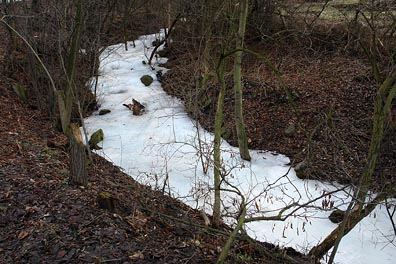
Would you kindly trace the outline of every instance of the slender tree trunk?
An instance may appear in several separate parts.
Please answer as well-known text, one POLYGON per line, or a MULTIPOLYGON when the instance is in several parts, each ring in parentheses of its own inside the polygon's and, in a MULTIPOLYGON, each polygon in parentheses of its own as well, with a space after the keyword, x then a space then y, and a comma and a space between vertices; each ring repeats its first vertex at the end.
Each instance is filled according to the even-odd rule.
POLYGON ((73 85, 77 54, 78 54, 80 39, 80 35, 82 28, 82 21, 83 17, 82 10, 82 0, 77 0, 76 5, 76 12, 75 23, 70 50, 65 62, 66 74, 67 79, 63 90, 58 93, 59 107, 63 133, 64 132, 68 136, 70 144, 70 182, 85 185, 87 184, 86 169, 86 158, 85 147, 82 141, 81 132, 76 124, 70 124, 74 97, 76 93, 73 92, 73 85))
POLYGON ((179 13, 173 21, 170 27, 167 31, 165 38, 158 42, 154 47, 151 53, 150 57, 148 61, 148 64, 151 66, 152 61, 156 53, 156 52, 161 45, 167 42, 168 42, 170 35, 175 27, 175 26, 179 19, 181 15, 181 13, 179 13))
POLYGON ((237 224, 233 231, 232 231, 225 244, 222 250, 216 263, 217 264, 223 264, 226 259, 233 242, 235 238, 238 234, 239 230, 241 230, 243 226, 245 220, 246 214, 246 208, 245 201, 243 198, 242 201, 238 220, 237 224))
POLYGON ((364 210, 352 211, 350 215, 346 215, 347 218, 345 228, 342 223, 325 238, 319 245, 312 248, 308 254, 317 260, 321 259, 334 245, 340 235, 343 236, 347 235, 358 223, 373 211, 376 207, 378 202, 382 201, 387 196, 379 195, 376 199, 367 205, 364 210))
POLYGON ((221 181, 221 175, 220 171, 221 165, 221 134, 223 118, 223 109, 226 86, 225 80, 224 78, 225 66, 227 62, 227 58, 222 58, 220 64, 217 70, 217 74, 220 85, 220 89, 217 101, 214 129, 214 191, 215 193, 213 209, 213 217, 212 222, 213 226, 218 227, 220 223, 221 207, 220 185, 221 181))
MULTIPOLYGON (((237 130, 238 144, 241 158, 245 160, 251 160, 250 153, 249 155, 248 145, 243 116, 243 104, 242 100, 243 98, 242 94, 241 73, 242 55, 242 51, 238 51, 235 53, 234 68, 234 86, 235 106, 236 132, 237 130)), ((239 25, 236 42, 236 49, 239 50, 243 48, 246 25, 248 6, 248 0, 241 0, 240 5, 240 10, 239 25)))
POLYGON ((362 176, 359 189, 357 196, 358 202, 364 203, 366 197, 368 192, 371 185, 372 177, 375 168, 384 134, 386 116, 390 110, 391 104, 393 99, 395 95, 396 85, 396 68, 390 74, 387 79, 383 82, 376 94, 374 108, 373 125, 370 145, 368 155, 368 163, 367 167, 362 176))
POLYGON ((69 126, 71 118, 72 109, 73 103, 73 84, 76 58, 78 53, 80 39, 80 35, 82 26, 82 0, 78 0, 77 3, 76 16, 75 20, 76 24, 73 32, 71 46, 66 61, 66 74, 67 80, 64 89, 58 93, 58 99, 59 107, 62 129, 63 133, 68 134, 69 126))
POLYGON ((128 40, 127 31, 127 23, 129 15, 130 5, 130 1, 128 0, 124 0, 124 9, 122 21, 123 32, 124 46, 126 51, 128 51, 127 40, 128 40))
MULTIPOLYGON (((227 57, 221 57, 218 62, 217 66, 215 70, 220 88, 219 94, 217 100, 214 127, 214 144, 213 156, 214 168, 214 197, 212 221, 212 225, 217 228, 220 224, 221 212, 221 193, 220 189, 221 181, 221 152, 220 148, 221 144, 221 135, 223 115, 223 108, 226 86, 224 76, 228 59, 227 57)), ((201 53, 197 78, 199 83, 197 91, 197 96, 208 80, 210 75, 208 74, 210 67, 210 63, 212 52, 212 39, 216 26, 219 27, 226 25, 224 20, 220 19, 216 21, 214 18, 219 16, 223 7, 223 3, 211 0, 206 0, 201 2, 200 7, 201 16, 199 21, 196 26, 199 34, 202 34, 202 42, 204 47, 201 53)), ((228 33, 226 34, 227 40, 223 42, 223 51, 229 48, 230 39, 234 36, 228 33)))
POLYGON ((334 262, 335 256, 337 252, 338 248, 345 233, 346 228, 349 221, 350 216, 353 204, 354 203, 350 203, 348 206, 347 210, 345 212, 345 216, 343 220, 340 224, 339 232, 338 232, 336 241, 334 242, 333 249, 330 256, 327 264, 331 264, 334 262))

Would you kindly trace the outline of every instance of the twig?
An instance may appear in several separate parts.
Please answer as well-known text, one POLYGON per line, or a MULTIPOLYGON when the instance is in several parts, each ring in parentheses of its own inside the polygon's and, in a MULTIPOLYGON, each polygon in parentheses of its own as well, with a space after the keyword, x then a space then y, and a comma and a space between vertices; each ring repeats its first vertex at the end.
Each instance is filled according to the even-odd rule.
POLYGON ((168 40, 170 34, 174 28, 174 27, 176 23, 179 19, 181 15, 182 14, 178 14, 170 27, 167 34, 166 34, 165 38, 160 41, 154 48, 148 61, 148 63, 151 67, 151 63, 154 56, 158 48, 168 40))
POLYGON ((241 203, 239 216, 238 220, 237 225, 231 233, 228 238, 226 244, 225 244, 217 261, 217 264, 222 264, 227 256, 230 248, 233 242, 239 231, 242 227, 243 226, 246 214, 246 208, 245 199, 243 195, 238 191, 242 200, 241 203))

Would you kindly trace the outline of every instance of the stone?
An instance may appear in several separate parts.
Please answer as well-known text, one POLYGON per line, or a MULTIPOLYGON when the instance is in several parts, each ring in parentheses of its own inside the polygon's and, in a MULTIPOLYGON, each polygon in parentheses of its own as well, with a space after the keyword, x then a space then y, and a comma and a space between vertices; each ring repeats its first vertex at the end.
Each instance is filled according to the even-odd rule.
POLYGON ((99 115, 103 115, 107 114, 111 112, 111 110, 107 109, 102 109, 99 111, 99 115))
POLYGON ((300 161, 302 162, 297 163, 295 167, 294 166, 295 173, 296 171, 296 176, 300 179, 307 179, 307 177, 305 173, 304 174, 304 170, 308 167, 308 163, 305 158, 304 160, 300 161))
POLYGON ((301 162, 297 163, 295 167, 294 166, 295 171, 301 171, 305 170, 308 166, 308 164, 306 160, 306 159, 302 160, 301 162))
POLYGON ((104 139, 104 134, 102 129, 100 129, 98 130, 92 134, 89 140, 89 143, 90 149, 93 149, 98 150, 102 148, 97 145, 97 144, 104 139))
POLYGON ((289 137, 290 137, 294 135, 296 131, 296 127, 294 123, 292 123, 285 129, 284 134, 289 137))
POLYGON ((296 176, 300 179, 306 179, 309 178, 305 175, 307 174, 305 174, 301 171, 296 171, 296 176))
POLYGON ((153 78, 149 75, 145 75, 140 78, 140 79, 142 83, 146 86, 150 86, 153 81, 153 78))
POLYGON ((25 86, 21 85, 23 84, 16 83, 12 85, 12 87, 14 91, 20 99, 24 102, 26 102, 27 101, 26 92, 25 86))
POLYGON ((155 39, 152 43, 152 46, 156 47, 154 46, 159 46, 161 42, 159 39, 155 39))

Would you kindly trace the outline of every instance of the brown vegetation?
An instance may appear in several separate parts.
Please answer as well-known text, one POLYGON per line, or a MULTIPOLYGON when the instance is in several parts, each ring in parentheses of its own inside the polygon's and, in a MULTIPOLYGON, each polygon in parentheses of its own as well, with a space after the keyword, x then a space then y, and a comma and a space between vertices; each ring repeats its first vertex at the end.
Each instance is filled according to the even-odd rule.
MULTIPOLYGON (((167 1, 160 1, 161 10, 168 8, 169 13, 151 10, 147 1, 43 1, 32 1, 41 5, 29 9, 30 1, 12 4, 10 9, 2 7, 2 13, 20 16, 4 16, 0 31, 0 93, 1 122, 0 128, 0 263, 52 263, 56 262, 79 263, 211 263, 215 262, 230 233, 229 228, 221 225, 220 231, 207 227, 199 212, 159 193, 142 186, 108 162, 95 155, 89 164, 85 164, 85 155, 81 155, 78 162, 87 174, 88 182, 82 181, 83 186, 73 185, 71 175, 80 175, 81 171, 70 169, 69 163, 72 159, 67 137, 59 133, 59 114, 56 92, 67 86, 72 87, 73 101, 72 122, 79 122, 96 107, 96 93, 92 95, 86 85, 90 77, 98 75, 98 55, 101 47, 156 31, 165 24, 170 24, 171 9, 167 1), (72 33, 76 27, 71 21, 82 21, 80 48, 72 53, 70 47, 76 37, 72 33), (91 11, 90 16, 75 20, 75 3, 82 4, 81 9, 91 11), (55 81, 51 87, 47 74, 32 54, 32 50, 41 58, 55 81), (70 58, 76 74, 68 74, 67 62, 70 58), (5 23, 15 28, 25 40, 16 36, 5 23), (132 13, 135 19, 128 19, 132 13)), ((378 87, 370 64, 361 47, 366 47, 378 58, 379 73, 386 73, 395 64, 389 63, 395 55, 393 32, 382 25, 352 18, 347 24, 329 23, 318 18, 323 10, 312 12, 297 22, 278 15, 275 5, 259 6, 255 0, 249 19, 245 46, 262 54, 278 69, 296 105, 294 109, 279 79, 263 61, 251 55, 243 54, 242 74, 244 119, 250 148, 268 150, 288 155, 293 166, 299 165, 298 177, 357 184, 367 162, 366 157, 371 135, 373 103, 378 87)), ((183 99, 188 112, 208 130, 213 130, 217 98, 219 89, 213 70, 226 40, 222 35, 234 21, 212 2, 204 9, 197 9, 198 1, 177 1, 174 13, 176 18, 187 16, 190 22, 175 26, 167 52, 170 59, 167 65, 170 69, 161 79, 167 92, 183 99), (213 23, 214 14, 225 23, 213 23)), ((289 248, 280 250, 273 246, 253 241, 238 234, 227 259, 227 263, 289 263, 291 254, 299 264, 307 260, 289 248)), ((377 191, 396 182, 393 174, 396 169, 395 103, 386 117, 384 140, 375 172, 373 190, 377 191)), ((238 144, 234 123, 234 102, 231 58, 225 66, 226 88, 222 136, 232 144, 238 144)), ((79 139, 74 148, 85 154, 79 139)), ((353 5, 363 11, 371 10, 367 6, 353 5)), ((288 1, 301 6, 305 1, 288 1)), ((295 20, 297 13, 287 13, 295 20)), ((352 8, 348 5, 335 8, 352 8)))
MULTIPOLYGON (((344 50, 343 39, 339 39, 340 34, 330 35, 325 43, 320 35, 324 32, 314 32, 310 35, 300 35, 286 36, 282 39, 268 39, 258 43, 254 33, 250 32, 250 37, 246 47, 264 54, 278 68, 297 105, 298 115, 296 115, 277 77, 263 62, 250 55, 245 56, 243 67, 244 103, 244 114, 250 148, 274 151, 289 156, 295 165, 304 160, 308 165, 301 176, 305 178, 356 184, 366 162, 366 155, 369 143, 372 124, 373 101, 377 88, 367 57, 362 53, 344 50)), ((183 99, 186 103, 186 110, 208 130, 213 130, 218 88, 213 80, 200 90, 195 87, 193 76, 189 73, 194 72, 194 64, 188 62, 198 57, 190 43, 176 41, 167 65, 172 69, 163 77, 163 86, 167 92, 183 99)), ((382 186, 381 182, 393 180, 391 171, 395 169, 396 149, 395 129, 394 120, 389 125, 375 176, 378 189, 382 186)), ((223 137, 233 145, 237 144, 236 132, 234 127, 232 81, 230 76, 227 80, 228 87, 225 101, 224 112, 223 137)), ((187 37, 182 35, 183 41, 187 37)))

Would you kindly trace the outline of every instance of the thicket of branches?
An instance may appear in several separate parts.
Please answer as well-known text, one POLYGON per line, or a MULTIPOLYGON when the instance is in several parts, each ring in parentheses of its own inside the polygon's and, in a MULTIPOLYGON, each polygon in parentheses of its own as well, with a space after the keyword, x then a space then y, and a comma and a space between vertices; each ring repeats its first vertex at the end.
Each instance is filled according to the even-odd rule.
MULTIPOLYGON (((9 78, 16 80, 22 72, 30 83, 21 83, 25 88, 28 97, 35 100, 38 107, 50 116, 55 118, 59 116, 54 90, 51 86, 48 74, 43 70, 43 66, 47 68, 57 90, 63 90, 67 77, 67 61, 71 56, 70 51, 77 23, 76 18, 79 1, 45 0, 38 0, 34 1, 2 1, 1 10, 3 25, 9 33, 6 41, 8 53, 6 66, 9 78), (42 61, 43 65, 34 57, 35 52, 42 61), (21 35, 19 36, 12 31, 11 27, 21 35), (25 43, 29 43, 30 49, 25 43)), ((76 100, 80 101, 84 113, 91 111, 95 108, 95 99, 90 92, 88 82, 91 77, 97 75, 98 61, 98 55, 103 47, 109 44, 122 41, 126 38, 131 41, 142 34, 152 32, 165 24, 162 16, 158 16, 162 12, 150 8, 150 1, 130 0, 123 1, 81 1, 81 26, 78 49, 75 60, 75 75, 72 80, 74 97, 73 120, 79 122, 79 116, 77 112, 76 100)))
MULTIPOLYGON (((395 88, 396 90, 395 69, 395 32, 396 28, 395 5, 392 1, 359 1, 352 5, 339 3, 334 5, 328 0, 309 3, 305 1, 249 1, 248 24, 248 35, 251 40, 260 41, 264 45, 284 41, 300 41, 302 46, 314 52, 327 52, 351 54, 366 57, 370 64, 377 91, 373 103, 374 107, 371 124, 370 146, 364 156, 365 164, 360 164, 359 173, 353 182, 356 191, 352 194, 349 209, 345 212, 343 222, 321 243, 309 252, 316 260, 324 256, 333 246, 337 246, 342 237, 346 234, 360 221, 375 209, 376 205, 395 197, 394 178, 382 175, 378 165, 385 155, 394 155, 393 151, 387 152, 384 141, 388 141, 395 129, 393 118, 395 88), (377 194, 372 198, 369 191, 375 188, 378 180, 385 184, 376 189, 377 194)), ((217 113, 224 99, 223 93, 232 93, 231 87, 236 84, 232 80, 233 71, 231 69, 233 58, 228 58, 229 53, 237 53, 235 50, 238 45, 237 28, 238 21, 237 11, 244 1, 236 1, 225 4, 220 1, 195 1, 191 4, 184 1, 177 1, 176 9, 181 7, 189 23, 182 24, 174 36, 176 48, 184 48, 183 52, 176 52, 179 56, 183 56, 185 61, 195 62, 182 65, 178 71, 178 84, 168 84, 168 90, 185 100, 186 108, 193 117, 204 116, 211 119, 216 135, 216 126, 220 126, 222 136, 229 128, 224 128, 222 122, 216 123, 217 113), (208 116, 210 108, 216 115, 208 116)), ((265 60, 266 55, 244 50, 249 54, 265 60)), ((290 105, 293 112, 293 99, 285 89, 290 105)), ((248 221, 243 217, 238 222, 237 229, 242 228, 241 222, 248 221)), ((222 166, 216 159, 216 153, 214 159, 215 169, 222 166)), ((279 74, 276 68, 271 68, 271 63, 267 64, 275 74, 279 74)), ((264 216, 253 220, 271 220, 264 216)), ((307 131, 308 144, 310 135, 316 131, 307 131)), ((246 205, 241 204, 240 212, 244 212, 246 205)), ((330 261, 334 260, 335 249, 330 261)), ((296 119, 301 118, 296 111, 296 119)), ((235 129, 231 128, 232 133, 236 134, 235 129)), ((331 119, 331 112, 326 116, 331 119)), ((284 219, 281 214, 278 220, 284 219)), ((305 162, 310 158, 305 156, 305 162)), ((218 183, 215 178, 215 188, 218 183)), ((227 183, 223 178, 222 183, 227 183)))
MULTIPOLYGON (((238 1, 200 0, 196 1, 178 0, 149 1, 131 0, 118 1, 48 0, 37 0, 29 2, 3 1, 1 5, 2 23, 8 32, 7 45, 8 52, 7 63, 9 77, 21 83, 21 73, 26 79, 18 90, 21 96, 34 98, 35 106, 47 113, 73 141, 74 136, 68 132, 69 123, 81 123, 83 115, 95 109, 96 99, 87 84, 92 76, 98 76, 98 56, 102 47, 110 43, 132 40, 141 34, 156 32, 159 27, 169 27, 176 17, 177 22, 168 45, 172 53, 185 58, 186 64, 179 67, 180 77, 172 88, 174 94, 184 99, 187 111, 194 117, 209 108, 216 109, 216 115, 212 117, 217 141, 229 129, 222 126, 222 105, 224 101, 224 93, 236 93, 241 84, 240 67, 243 56, 247 54, 263 61, 282 82, 281 75, 265 55, 248 49, 245 44, 245 28, 249 39, 264 43, 289 40, 305 42, 307 49, 337 50, 341 52, 364 54, 370 62, 377 89, 373 113, 370 144, 358 183, 342 222, 322 243, 312 249, 310 253, 315 259, 320 259, 348 233, 356 224, 373 211, 376 205, 395 197, 394 179, 388 179, 374 197, 369 196, 373 185, 373 177, 382 152, 383 142, 395 126, 392 120, 396 88, 395 45, 396 20, 394 3, 390 1, 362 1, 345 9, 341 6, 331 6, 343 19, 341 23, 328 23, 329 19, 324 17, 331 1, 319 1, 321 5, 309 6, 306 1, 244 0, 238 1), (194 89, 183 89, 192 85, 194 89), (156 2, 153 10, 151 2, 156 2)), ((216 140, 213 160, 215 173, 214 188, 217 192, 231 190, 241 196, 238 224, 230 239, 230 244, 245 222, 261 220, 283 220, 291 215, 282 215, 286 210, 281 211, 277 218, 265 216, 245 219, 247 207, 237 188, 227 183, 226 175, 222 175, 222 166, 219 154, 216 150, 216 140)), ((214 206, 213 226, 218 226, 220 218, 220 200, 214 206)), ((286 87, 282 87, 298 121, 300 115, 295 109, 292 96, 286 87)), ((241 143, 246 143, 246 138, 238 141, 242 158, 249 161, 249 156, 244 155, 241 143)), ((240 137, 237 125, 232 131, 240 137)), ((240 96, 235 96, 234 102, 242 101, 240 96)), ((300 208, 308 204, 292 204, 300 208)))

